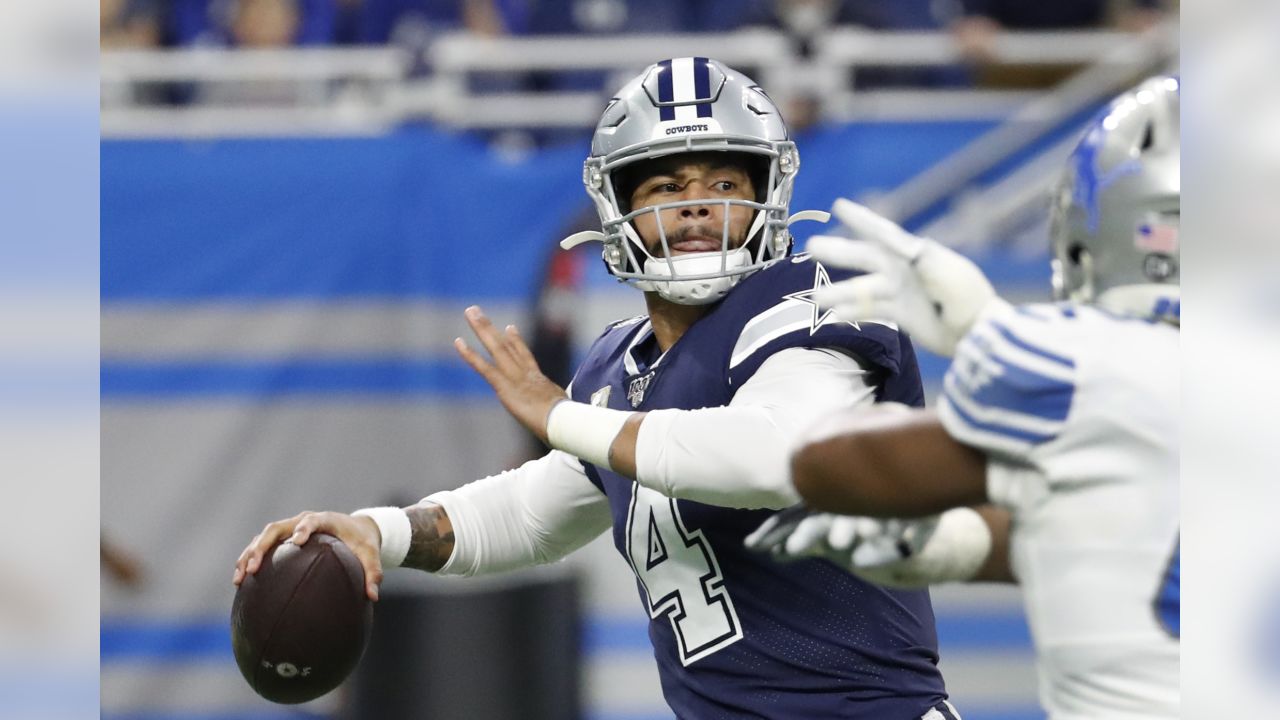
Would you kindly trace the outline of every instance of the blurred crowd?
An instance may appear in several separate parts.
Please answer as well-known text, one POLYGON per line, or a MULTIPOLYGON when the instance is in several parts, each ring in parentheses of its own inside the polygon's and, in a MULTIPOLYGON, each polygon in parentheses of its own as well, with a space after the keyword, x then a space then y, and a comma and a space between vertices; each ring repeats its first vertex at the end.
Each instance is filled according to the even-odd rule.
POLYGON ((189 47, 193 46, 262 47, 391 44, 419 45, 440 32, 464 30, 480 34, 519 36, 656 32, 725 32, 751 27, 767 27, 785 31, 800 39, 835 25, 851 25, 883 30, 951 30, 969 56, 978 60, 991 53, 992 43, 1001 30, 1075 29, 1116 27, 1135 31, 1151 25, 1176 8, 1176 0, 854 0, 101 0, 101 45, 105 48, 189 47))
MULTIPOLYGON (((1143 30, 1178 12, 1178 0, 753 0, 101 0, 101 44, 103 48, 253 48, 393 46, 409 51, 411 77, 431 76, 430 47, 443 33, 466 32, 485 37, 589 36, 641 33, 724 33, 750 29, 769 29, 789 37, 796 57, 811 57, 815 38, 835 27, 947 33, 964 61, 950 66, 883 67, 863 64, 845 80, 850 87, 1051 87, 1078 67, 1037 64, 1024 67, 998 62, 997 45, 1002 32, 1077 29, 1143 30)), ((351 84, 258 83, 153 83, 124 90, 113 88, 111 97, 130 97, 144 104, 240 106, 315 101, 358 86, 351 84)), ((569 71, 471 74, 465 81, 471 92, 481 94, 509 91, 605 91, 613 82, 605 71, 569 71)), ((820 116, 817 99, 797 77, 793 96, 782 100, 794 128, 802 131, 820 116)), ((537 143, 555 142, 563 133, 538 131, 537 143)), ((738 68, 749 73, 760 70, 747 64, 738 68)))

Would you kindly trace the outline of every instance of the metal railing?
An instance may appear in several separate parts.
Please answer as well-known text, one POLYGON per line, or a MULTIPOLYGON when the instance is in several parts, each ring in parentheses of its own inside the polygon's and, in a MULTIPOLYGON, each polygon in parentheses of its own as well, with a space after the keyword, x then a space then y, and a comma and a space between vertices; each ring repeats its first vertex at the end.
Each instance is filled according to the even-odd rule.
POLYGON ((993 63, 1011 66, 1079 66, 1079 71, 1047 92, 952 87, 860 89, 849 81, 863 68, 948 66, 962 62, 960 51, 947 33, 898 33, 836 27, 814 38, 808 56, 801 56, 789 36, 763 29, 718 35, 685 34, 584 37, 491 38, 461 33, 445 35, 420 52, 396 47, 256 51, 213 49, 103 52, 101 128, 104 136, 350 135, 382 133, 408 122, 428 121, 464 129, 590 128, 596 121, 609 92, 656 58, 695 55, 712 56, 752 74, 781 105, 800 95, 816 100, 819 116, 828 120, 974 118, 999 119, 1000 125, 887 194, 868 200, 882 215, 912 225, 928 210, 936 217, 922 230, 955 244, 973 247, 1012 237, 1042 217, 1045 195, 1073 140, 1059 141, 1000 180, 981 182, 995 167, 1146 74, 1176 66, 1178 39, 1176 20, 1139 35, 1112 31, 1003 34, 995 43, 993 63), (597 90, 530 92, 510 89, 528 72, 597 71, 603 81, 597 90))
POLYGON ((1035 156, 1006 178, 981 187, 978 179, 1068 121, 1151 74, 1175 70, 1178 56, 1177 24, 1158 27, 1106 51, 1099 59, 1057 86, 1032 100, 996 127, 875 201, 872 206, 881 214, 906 224, 940 203, 949 203, 945 213, 922 229, 958 245, 978 246, 1017 234, 1017 228, 1042 217, 1048 193, 1076 139, 1074 133, 1035 156))
MULTIPOLYGON (((444 34, 423 50, 387 47, 266 50, 200 49, 109 51, 102 53, 102 130, 105 135, 375 134, 406 122, 431 121, 462 128, 586 128, 594 124, 608 92, 654 59, 694 54, 714 57, 749 72, 782 103, 799 94, 816 100, 820 116, 834 121, 866 118, 1005 117, 1038 95, 1034 92, 943 88, 856 89, 849 80, 865 67, 942 67, 962 62, 960 51, 946 32, 877 32, 853 28, 833 28, 813 38, 810 55, 802 57, 792 37, 771 30, 752 30, 723 34, 533 37, 483 37, 465 33, 444 34), (599 71, 601 86, 577 91, 527 92, 515 89, 529 72, 599 71)), ((1008 33, 996 40, 994 63, 1011 65, 1103 65, 1138 42, 1132 34, 1110 31, 1086 32, 1008 33)))

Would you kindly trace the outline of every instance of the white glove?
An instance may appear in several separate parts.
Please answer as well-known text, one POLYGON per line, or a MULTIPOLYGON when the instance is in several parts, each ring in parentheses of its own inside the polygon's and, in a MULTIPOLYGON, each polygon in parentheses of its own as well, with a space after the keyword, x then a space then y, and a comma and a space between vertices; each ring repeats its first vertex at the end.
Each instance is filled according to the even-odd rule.
POLYGON ((913 520, 871 518, 807 512, 802 506, 792 506, 772 516, 744 541, 749 549, 770 553, 781 562, 816 557, 824 558, 868 581, 889 587, 918 588, 937 583, 968 580, 977 573, 991 550, 990 532, 981 517, 969 508, 958 508, 936 516, 913 520))
POLYGON ((810 239, 806 249, 819 261, 832 267, 860 270, 868 273, 836 283, 815 293, 814 299, 822 306, 831 308, 845 321, 881 320, 895 323, 931 352, 951 357, 956 346, 990 302, 1002 302, 981 270, 970 260, 932 240, 917 237, 865 207, 845 199, 837 199, 833 207, 834 214, 861 240, 819 235, 810 239))

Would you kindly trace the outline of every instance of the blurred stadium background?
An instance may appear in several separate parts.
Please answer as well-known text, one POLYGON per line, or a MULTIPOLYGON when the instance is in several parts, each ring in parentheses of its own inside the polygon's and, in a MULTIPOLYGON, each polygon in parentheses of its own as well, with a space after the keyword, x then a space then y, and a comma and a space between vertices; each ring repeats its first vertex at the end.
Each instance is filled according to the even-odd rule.
MULTIPOLYGON (((594 221, 579 179, 593 123, 609 92, 653 60, 680 55, 713 56, 754 77, 785 109, 803 160, 792 209, 826 209, 837 196, 855 197, 908 226, 973 253, 1007 296, 1026 299, 1047 297, 1046 190, 1081 125, 1108 97, 1146 74, 1178 68, 1177 4, 1147 1, 848 0, 101 0, 101 329, 102 717, 112 720, 240 720, 401 717, 388 708, 371 715, 370 687, 447 695, 448 684, 489 689, 461 718, 541 717, 524 677, 555 677, 555 692, 574 695, 562 717, 627 720, 671 717, 662 701, 632 576, 604 538, 555 568, 484 580, 448 580, 400 571, 387 581, 372 653, 348 687, 301 709, 274 707, 253 695, 233 664, 227 631, 233 559, 265 522, 300 511, 406 502, 506 468, 535 451, 482 383, 454 357, 450 342, 465 331, 460 311, 473 302, 527 330, 549 370, 564 373, 605 322, 642 311, 639 294, 613 283, 591 250, 560 253, 558 239, 594 221), (578 658, 571 670, 545 664, 563 657, 578 658)), ((1011 588, 967 587, 935 591, 944 669, 953 698, 968 719, 1023 720, 1038 717, 1033 657, 1017 593, 1011 588)), ((944 363, 922 357, 927 385, 938 382, 944 363)))

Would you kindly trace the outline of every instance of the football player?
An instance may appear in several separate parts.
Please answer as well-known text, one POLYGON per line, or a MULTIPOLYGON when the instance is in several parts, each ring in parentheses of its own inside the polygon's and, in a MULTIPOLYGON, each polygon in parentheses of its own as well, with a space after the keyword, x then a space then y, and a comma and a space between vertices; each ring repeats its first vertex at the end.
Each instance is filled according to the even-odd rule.
POLYGON ((823 292, 821 302, 850 321, 877 318, 895 321, 926 347, 953 357, 937 409, 834 415, 815 429, 791 460, 794 484, 810 508, 859 517, 789 513, 767 523, 748 543, 789 558, 823 555, 869 579, 901 588, 972 578, 980 567, 988 578, 1004 574, 1021 584, 1040 666, 1042 703, 1054 720, 1179 717, 1180 696, 1179 407, 1179 226, 1180 196, 1179 81, 1158 76, 1116 99, 1088 129, 1069 160, 1052 208, 1053 285, 1059 303, 1012 306, 1000 300, 974 264, 936 243, 915 237, 858 205, 839 200, 835 212, 862 239, 816 238, 809 248, 828 264, 870 271, 823 292), (1012 524, 992 523, 965 507, 994 502, 1012 516, 1012 524))
POLYGON ((312 513, 268 525, 237 561, 236 581, 256 569, 264 552, 286 537, 300 543, 318 529, 335 534, 357 550, 369 577, 372 597, 384 567, 407 566, 444 574, 473 575, 555 561, 611 528, 615 547, 634 572, 667 703, 681 718, 955 718, 938 669, 934 620, 927 589, 882 589, 820 560, 783 565, 743 548, 744 537, 770 514, 799 500, 787 477, 788 451, 802 428, 824 413, 865 408, 880 400, 921 406, 922 390, 912 345, 890 325, 846 323, 819 309, 813 295, 833 279, 821 264, 791 253, 790 221, 826 216, 787 213, 800 158, 776 106, 754 81, 712 59, 680 58, 651 65, 613 97, 598 124, 583 179, 602 221, 602 232, 577 233, 562 244, 603 241, 603 261, 612 275, 644 292, 648 314, 612 324, 594 343, 566 392, 543 376, 515 327, 498 328, 476 307, 465 314, 483 349, 455 341, 460 355, 488 381, 509 411, 554 450, 514 470, 425 498, 410 508, 370 508, 354 514, 312 513))

